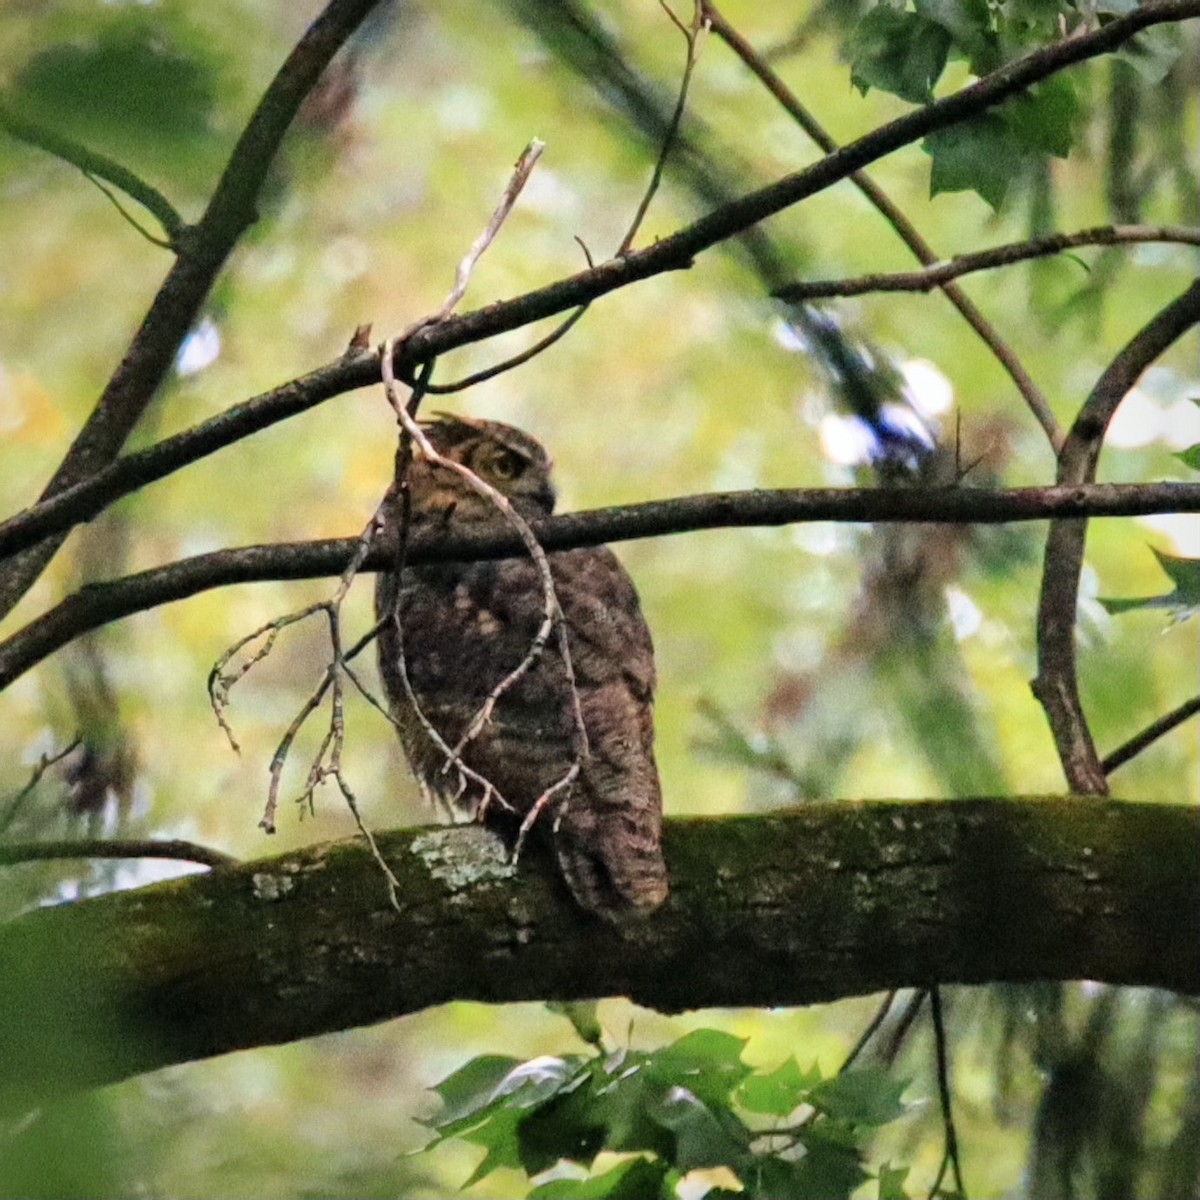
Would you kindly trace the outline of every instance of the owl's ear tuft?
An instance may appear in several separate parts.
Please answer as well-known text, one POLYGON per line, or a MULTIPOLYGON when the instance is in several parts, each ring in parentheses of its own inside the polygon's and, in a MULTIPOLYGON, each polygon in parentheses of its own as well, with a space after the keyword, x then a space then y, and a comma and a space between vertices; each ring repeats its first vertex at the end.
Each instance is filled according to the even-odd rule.
POLYGON ((422 423, 422 428, 438 453, 445 453, 478 436, 482 427, 481 423, 470 419, 443 412, 435 412, 432 420, 422 423))

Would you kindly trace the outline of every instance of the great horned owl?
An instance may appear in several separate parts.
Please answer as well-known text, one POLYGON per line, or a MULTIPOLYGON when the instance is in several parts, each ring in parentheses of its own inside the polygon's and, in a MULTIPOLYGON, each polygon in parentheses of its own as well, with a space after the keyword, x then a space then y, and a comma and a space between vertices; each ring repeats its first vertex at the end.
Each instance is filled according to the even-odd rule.
MULTIPOLYGON (((535 666, 500 697, 487 721, 458 753, 470 777, 448 764, 447 747, 455 747, 497 684, 524 660, 546 611, 541 576, 529 556, 495 561, 422 565, 378 576, 376 594, 380 670, 401 740, 413 772, 432 792, 470 812, 477 812, 488 781, 505 801, 487 800, 482 819, 511 840, 522 818, 570 770, 579 742, 574 700, 557 638, 552 635, 535 666), (411 697, 401 674, 400 639, 411 697), (442 746, 414 710, 412 697, 442 746)), ((554 794, 534 823, 534 836, 549 834, 564 878, 581 905, 608 918, 654 908, 666 898, 669 884, 661 852, 661 791, 653 749, 653 695, 656 679, 651 639, 631 580, 610 549, 599 547, 548 554, 563 619, 588 750, 570 787, 554 794)), ((443 417, 423 427, 437 453, 464 465, 504 495, 525 519, 548 515, 555 503, 549 459, 541 444, 518 429, 496 422, 443 417)), ((456 531, 500 520, 495 505, 472 489, 459 474, 416 456, 409 466, 410 531, 456 531)), ((399 500, 393 500, 387 523, 399 524, 399 500)))

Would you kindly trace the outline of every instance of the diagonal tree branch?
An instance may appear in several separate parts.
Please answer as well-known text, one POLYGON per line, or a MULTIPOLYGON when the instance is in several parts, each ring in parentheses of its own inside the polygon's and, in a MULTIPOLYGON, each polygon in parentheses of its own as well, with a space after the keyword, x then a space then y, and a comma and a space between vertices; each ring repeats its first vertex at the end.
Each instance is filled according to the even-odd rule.
MULTIPOLYGON (((1200 511, 1200 484, 1095 485, 991 491, 965 488, 785 489, 699 495, 551 517, 531 522, 531 529, 545 550, 554 550, 705 529, 778 525, 808 521, 935 523, 991 523, 1038 520, 1056 516, 1126 516, 1157 512, 1200 511)), ((121 618, 216 587, 258 581, 308 578, 341 574, 360 546, 357 538, 303 543, 264 545, 208 553, 112 581, 85 586, 0 644, 0 691, 34 665, 85 632, 121 618)), ((500 528, 456 536, 452 541, 413 540, 406 557, 410 562, 497 557, 523 553, 520 539, 500 528)), ((377 570, 394 566, 394 548, 383 542, 364 561, 364 570, 377 570)))
POLYGON ((761 816, 667 821, 663 846, 672 877, 672 897, 651 918, 616 929, 575 907, 547 858, 527 854, 518 873, 499 844, 479 825, 379 834, 379 847, 399 880, 400 911, 387 907, 369 851, 359 841, 328 844, 154 886, 34 911, 0 927, 0 1110, 19 1110, 68 1089, 103 1084, 164 1065, 376 1022, 459 998, 500 1002, 624 995, 667 1012, 709 1006, 808 1004, 899 987, 1080 978, 1200 993, 1200 858, 1200 814, 1194 806, 1090 801, 1067 797, 903 803, 838 802, 761 816))
POLYGON ((1191 717, 1200 714, 1200 694, 1191 698, 1156 720, 1108 754, 1100 765, 1107 776, 1130 761, 1160 738, 1172 731, 1191 717))
MULTIPOLYGON (((1108 790, 1105 774, 1079 696, 1075 640, 1075 625, 1087 523, 1085 519, 1054 519, 1047 538, 1039 602, 1037 634, 1038 672, 1031 687, 1045 711, 1070 789, 1081 794, 1106 795, 1108 790)), ((1124 347, 1098 381, 1071 428, 1060 455, 1056 482, 1068 488, 1092 483, 1107 428, 1120 403, 1143 373, 1169 346, 1200 321, 1200 279, 1150 320, 1124 347)))
POLYGON ((79 482, 0 523, 0 559, 15 554, 47 537, 65 532, 80 523, 91 520, 117 500, 215 452, 355 388, 379 382, 378 354, 354 349, 343 358, 232 407, 187 430, 137 452, 123 456, 79 482), (346 369, 352 362, 356 369, 352 374, 346 369))
MULTIPOLYGON (((326 65, 379 0, 332 0, 296 45, 272 81, 233 150, 211 200, 199 222, 179 233, 177 256, 121 362, 43 493, 43 498, 69 487, 107 465, 115 457, 164 379, 177 352, 234 245, 256 217, 256 198, 287 128, 326 65)), ((38 577, 63 540, 55 536, 0 566, 0 618, 7 614, 38 577)))

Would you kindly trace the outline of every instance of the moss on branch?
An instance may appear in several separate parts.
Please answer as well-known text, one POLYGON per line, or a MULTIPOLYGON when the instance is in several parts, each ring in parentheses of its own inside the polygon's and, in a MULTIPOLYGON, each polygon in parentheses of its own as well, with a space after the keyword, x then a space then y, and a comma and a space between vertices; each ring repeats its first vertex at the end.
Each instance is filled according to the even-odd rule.
POLYGON ((390 908, 378 867, 360 842, 332 843, 148 887, 30 912, 0 928, 0 1107, 12 1108, 73 1087, 106 1083, 166 1065, 384 1020, 458 998, 496 1002, 624 995, 665 1011, 711 1006, 801 1005, 897 987, 946 983, 1085 978, 1200 993, 1200 814, 1194 807, 1069 798, 912 802, 842 802, 761 815, 669 821, 664 841, 674 889, 666 906, 648 919, 617 931, 576 909, 548 863, 529 856, 514 874, 497 845, 479 828, 398 830, 378 836, 379 846, 401 882, 401 914, 390 908))

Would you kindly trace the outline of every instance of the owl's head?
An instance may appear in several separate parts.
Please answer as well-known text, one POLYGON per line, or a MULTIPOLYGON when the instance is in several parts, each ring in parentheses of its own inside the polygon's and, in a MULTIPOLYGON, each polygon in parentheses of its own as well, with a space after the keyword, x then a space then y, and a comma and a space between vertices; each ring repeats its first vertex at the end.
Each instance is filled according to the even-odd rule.
MULTIPOLYGON (((499 422, 438 414, 436 419, 423 423, 424 432, 435 449, 444 456, 465 466, 504 495, 522 515, 533 518, 553 512, 556 496, 550 477, 552 461, 540 443, 515 427, 499 422)), ((437 493, 454 492, 456 519, 477 517, 495 520, 495 510, 484 498, 471 491, 458 475, 431 467, 429 481, 437 493)), ((435 498, 430 497, 435 507, 442 507, 435 498)))

